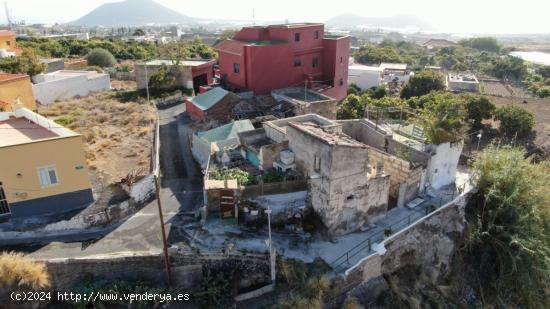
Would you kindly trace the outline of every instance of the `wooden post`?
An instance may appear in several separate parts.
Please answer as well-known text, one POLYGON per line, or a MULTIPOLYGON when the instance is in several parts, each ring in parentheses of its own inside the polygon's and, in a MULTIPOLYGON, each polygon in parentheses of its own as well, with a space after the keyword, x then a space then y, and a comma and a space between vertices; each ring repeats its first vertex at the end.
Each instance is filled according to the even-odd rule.
POLYGON ((156 174, 154 178, 155 180, 156 196, 158 208, 160 223, 162 235, 165 266, 168 286, 171 286, 172 280, 171 275, 170 262, 168 253, 166 233, 165 229, 161 203, 160 194, 160 187, 158 177, 156 174))

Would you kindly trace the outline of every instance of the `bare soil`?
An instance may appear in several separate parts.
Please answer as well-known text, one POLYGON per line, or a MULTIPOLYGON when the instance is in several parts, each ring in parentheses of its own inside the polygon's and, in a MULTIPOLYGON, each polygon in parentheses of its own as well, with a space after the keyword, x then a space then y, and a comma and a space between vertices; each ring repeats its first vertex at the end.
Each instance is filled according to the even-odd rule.
MULTIPOLYGON (((93 187, 97 190, 119 182, 130 173, 146 175, 149 171, 151 147, 154 129, 155 110, 151 105, 141 102, 122 102, 115 97, 111 90, 90 95, 86 97, 67 100, 55 103, 48 106, 39 106, 39 113, 77 132, 82 135, 88 167, 93 177, 93 187)), ((135 82, 125 82, 112 81, 113 88, 130 90, 135 89, 135 82)))

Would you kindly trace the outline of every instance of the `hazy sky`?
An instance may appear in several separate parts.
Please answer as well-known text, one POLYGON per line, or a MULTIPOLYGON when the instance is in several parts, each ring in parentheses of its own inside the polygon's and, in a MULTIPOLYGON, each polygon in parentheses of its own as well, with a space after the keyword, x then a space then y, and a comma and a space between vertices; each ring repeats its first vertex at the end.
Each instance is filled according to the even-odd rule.
MULTIPOLYGON (((159 3, 191 17, 252 20, 252 7, 258 20, 323 21, 338 14, 349 13, 365 16, 388 16, 404 14, 413 15, 432 25, 438 30, 444 32, 473 33, 550 33, 550 0, 523 0, 519 1, 499 0, 393 0, 382 1, 362 0, 280 0, 272 1, 250 0, 210 0, 206 1, 192 0, 155 0, 159 3)), ((25 20, 29 23, 47 23, 72 21, 82 16, 101 4, 108 2, 115 2, 119 0, 7 0, 13 20, 25 20)), ((5 23, 5 14, 0 13, 1 23, 5 23)))

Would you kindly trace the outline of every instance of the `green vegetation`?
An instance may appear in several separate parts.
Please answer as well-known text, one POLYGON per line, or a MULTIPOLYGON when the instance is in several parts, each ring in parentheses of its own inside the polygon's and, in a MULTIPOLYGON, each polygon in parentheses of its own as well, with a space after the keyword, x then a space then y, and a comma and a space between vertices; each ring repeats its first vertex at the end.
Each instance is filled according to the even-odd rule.
POLYGON ((112 54, 108 51, 102 48, 95 48, 89 52, 85 57, 89 65, 93 66, 97 66, 102 68, 115 66, 114 65, 116 64, 116 60, 112 54))
POLYGON ((471 226, 462 253, 466 268, 464 275, 472 288, 476 289, 484 304, 500 308, 546 308, 550 301, 550 211, 549 205, 550 195, 550 167, 548 162, 537 164, 532 163, 526 158, 523 150, 516 148, 489 146, 473 161, 474 180, 478 191, 467 207, 467 212, 471 226))
POLYGON ((506 56, 493 59, 490 66, 487 71, 492 75, 498 78, 506 80, 510 79, 521 80, 527 73, 527 68, 524 61, 521 58, 512 56, 506 56))
POLYGON ((382 62, 390 62, 399 63, 403 61, 396 49, 390 46, 378 46, 370 44, 359 47, 361 48, 353 54, 354 59, 358 62, 364 64, 379 64, 382 62))
POLYGON ((458 96, 451 93, 441 92, 434 92, 423 97, 424 103, 419 115, 413 120, 423 127, 428 143, 436 144, 436 145, 447 142, 454 142, 463 138, 468 128, 466 121, 467 117, 467 113, 464 101, 458 96))
POLYGON ((161 90, 159 89, 164 89, 172 87, 175 81, 175 78, 172 73, 167 66, 163 64, 159 69, 159 70, 150 76, 149 85, 152 89, 161 90))
POLYGON ((23 38, 17 40, 17 45, 22 47, 33 48, 40 56, 47 57, 55 57, 59 58, 70 57, 82 57, 89 53, 93 48, 102 48, 109 51, 116 59, 146 59, 154 57, 157 53, 157 48, 155 44, 151 43, 128 41, 123 41, 119 39, 115 39, 93 38, 89 40, 81 40, 68 38, 60 39, 36 38, 23 38))
POLYGON ((273 170, 269 170, 263 173, 262 178, 264 183, 278 182, 282 182, 285 178, 285 177, 284 173, 277 171, 279 170, 271 169, 273 170))
POLYGON ((62 116, 56 119, 55 118, 55 122, 65 127, 67 127, 76 121, 76 118, 72 115, 65 115, 67 116, 62 116))
POLYGON ((436 72, 425 70, 411 77, 407 83, 403 88, 401 92, 401 97, 407 99, 415 96, 419 97, 427 94, 432 91, 445 90, 446 87, 444 79, 442 75, 436 72))
POLYGON ((233 299, 232 299, 235 294, 233 287, 233 280, 232 275, 222 272, 218 272, 214 273, 209 270, 202 278, 198 291, 193 296, 200 308, 225 308, 229 307, 233 299))
POLYGON ((217 170, 212 174, 212 179, 217 180, 229 180, 236 179, 240 185, 246 185, 253 184, 255 181, 254 177, 249 173, 240 169, 236 168, 228 168, 224 167, 217 170))
POLYGON ((495 53, 500 51, 502 47, 498 44, 497 40, 493 37, 477 37, 475 38, 474 38, 463 40, 459 42, 462 46, 473 48, 482 51, 495 52, 495 53))
POLYGON ((506 106, 500 108, 496 110, 495 115, 495 119, 500 121, 500 128, 501 132, 510 137, 515 136, 521 137, 529 134, 532 130, 535 124, 535 119, 533 114, 526 110, 522 108, 515 106, 506 106))
POLYGON ((465 100, 465 104, 467 111, 467 115, 468 119, 472 122, 472 126, 477 129, 482 127, 482 120, 486 119, 490 119, 493 117, 496 107, 487 97, 477 95, 467 94, 462 94, 461 97, 465 100))
POLYGON ((6 72, 14 74, 19 73, 26 74, 32 76, 42 73, 47 69, 47 65, 38 62, 38 58, 36 54, 33 49, 24 48, 21 56, 17 57, 10 57, 0 58, 0 70, 6 72))
MULTIPOLYGON (((129 41, 123 41, 119 39, 109 38, 93 38, 89 40, 81 40, 68 38, 60 39, 37 38, 33 37, 31 38, 22 38, 17 40, 17 46, 34 49, 40 56, 61 58, 70 57, 82 57, 88 54, 92 50, 96 48, 101 48, 107 50, 117 59, 121 60, 128 59, 141 60, 164 56, 163 51, 163 45, 158 46, 152 43, 129 41)), ((174 45, 179 45, 187 58, 202 58, 206 59, 213 58, 217 55, 212 48, 198 39, 190 43, 174 43, 174 45)))

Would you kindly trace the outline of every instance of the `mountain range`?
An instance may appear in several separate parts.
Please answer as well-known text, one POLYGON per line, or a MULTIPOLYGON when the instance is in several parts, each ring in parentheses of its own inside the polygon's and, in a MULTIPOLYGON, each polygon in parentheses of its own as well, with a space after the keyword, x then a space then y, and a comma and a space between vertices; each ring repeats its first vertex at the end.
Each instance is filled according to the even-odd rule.
POLYGON ((121 2, 107 3, 98 7, 79 19, 69 23, 70 25, 89 26, 131 26, 148 24, 152 23, 159 24, 165 24, 178 23, 182 24, 189 23, 196 23, 198 19, 187 16, 155 2, 151 0, 126 0, 121 2))
POLYGON ((349 29, 358 27, 367 28, 389 28, 398 29, 413 28, 426 31, 430 30, 434 30, 433 26, 413 16, 405 15, 399 15, 387 17, 368 17, 352 14, 342 14, 334 17, 324 22, 329 26, 349 29))
MULTIPOLYGON (((122 26, 136 26, 148 24, 170 24, 174 23, 185 24, 196 24, 205 20, 188 16, 166 7, 152 0, 126 0, 119 2, 107 3, 98 7, 79 19, 69 23, 70 25, 87 26, 103 26, 107 27, 122 26)), ((411 28, 421 30, 433 30, 433 27, 419 19, 408 15, 403 15, 388 17, 367 17, 351 14, 345 14, 331 18, 325 22, 327 26, 345 29, 350 29, 358 27, 367 28, 385 28, 402 29, 411 28)), ((241 22, 233 21, 233 25, 242 24, 241 22)), ((217 20, 216 22, 230 22, 227 20, 217 20)))

